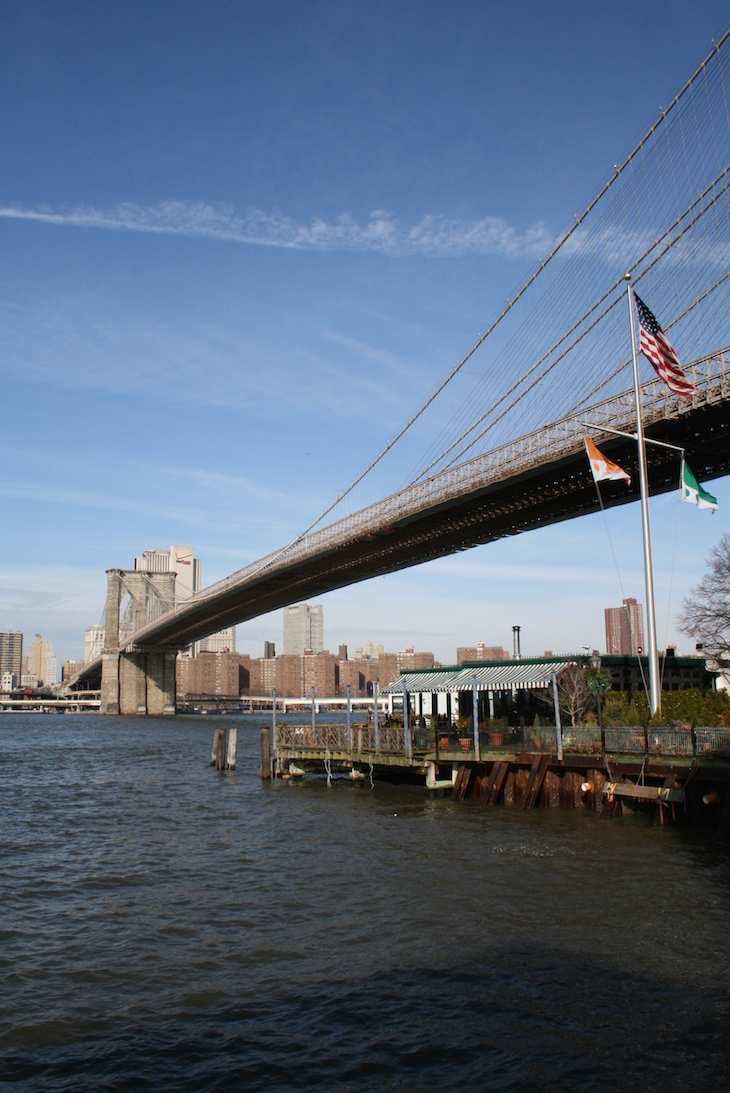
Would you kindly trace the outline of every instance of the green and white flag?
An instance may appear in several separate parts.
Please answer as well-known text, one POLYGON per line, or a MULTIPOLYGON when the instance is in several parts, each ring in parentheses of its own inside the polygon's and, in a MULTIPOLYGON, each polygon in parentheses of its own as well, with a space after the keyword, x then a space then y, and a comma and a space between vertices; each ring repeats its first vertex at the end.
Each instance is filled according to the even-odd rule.
POLYGON ((681 500, 695 504, 700 508, 715 511, 718 507, 717 499, 701 486, 684 460, 682 460, 682 466, 680 486, 682 493, 681 500))

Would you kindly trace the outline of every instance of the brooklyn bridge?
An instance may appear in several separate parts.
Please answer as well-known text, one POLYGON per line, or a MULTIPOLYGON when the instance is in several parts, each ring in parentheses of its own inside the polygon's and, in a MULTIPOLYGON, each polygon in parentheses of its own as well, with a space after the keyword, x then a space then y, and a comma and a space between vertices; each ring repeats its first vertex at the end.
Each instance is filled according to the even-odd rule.
POLYGON ((109 569, 104 652, 71 681, 70 687, 101 685, 103 712, 175 712, 175 653, 208 634, 302 599, 507 537, 637 499, 636 415, 625 273, 661 322, 696 390, 690 398, 675 396, 642 358, 641 409, 647 438, 665 444, 649 446, 649 492, 656 494, 679 488, 679 447, 701 482, 730 472, 730 118, 724 76, 730 42, 726 33, 622 162, 616 165, 600 191, 550 249, 528 279, 388 443, 318 517, 291 542, 183 601, 175 598, 174 577, 109 569), (600 499, 585 455, 585 435, 631 474, 632 483, 605 482, 600 499))

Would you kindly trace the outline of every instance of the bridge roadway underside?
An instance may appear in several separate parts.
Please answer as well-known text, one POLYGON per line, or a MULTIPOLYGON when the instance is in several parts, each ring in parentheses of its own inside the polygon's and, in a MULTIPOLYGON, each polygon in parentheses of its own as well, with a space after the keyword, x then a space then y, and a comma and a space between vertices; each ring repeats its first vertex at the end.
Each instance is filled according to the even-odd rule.
MULTIPOLYGON (((583 447, 558 461, 545 463, 407 519, 372 534, 235 586, 172 615, 167 626, 161 617, 153 638, 155 644, 184 646, 216 630, 308 598, 379 575, 383 575, 499 539, 597 511, 599 501, 583 447)), ((689 466, 702 483, 730 473, 730 416, 724 402, 653 423, 645 429, 647 437, 684 447, 689 466)), ((605 482, 601 488, 605 508, 636 501, 640 495, 636 441, 618 437, 601 441, 601 450, 630 473, 632 482, 605 482)), ((679 452, 648 444, 649 485, 653 495, 679 488, 679 452)))

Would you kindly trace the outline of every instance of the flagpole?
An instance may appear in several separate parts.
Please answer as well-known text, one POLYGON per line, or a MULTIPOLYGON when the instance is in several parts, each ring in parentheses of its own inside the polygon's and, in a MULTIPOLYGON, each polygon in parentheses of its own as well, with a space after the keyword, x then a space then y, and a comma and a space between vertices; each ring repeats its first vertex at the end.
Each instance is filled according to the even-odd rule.
POLYGON ((629 311, 637 421, 637 443, 638 449, 645 583, 647 604, 648 652, 650 687, 650 708, 652 717, 661 711, 661 700, 655 614, 654 591, 648 504, 648 480, 645 442, 641 409, 635 336, 631 274, 627 273, 625 277, 627 284, 627 295, 629 311))

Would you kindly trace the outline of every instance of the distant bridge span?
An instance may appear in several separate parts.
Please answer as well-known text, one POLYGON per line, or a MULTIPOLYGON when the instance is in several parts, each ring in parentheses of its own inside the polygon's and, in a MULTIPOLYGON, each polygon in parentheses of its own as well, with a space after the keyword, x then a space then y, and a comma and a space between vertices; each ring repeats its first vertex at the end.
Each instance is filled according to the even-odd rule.
MULTIPOLYGON (((633 477, 630 489, 622 482, 604 483, 601 494, 606 508, 638 499, 638 468, 636 443, 600 430, 603 426, 630 432, 635 426, 634 394, 629 390, 405 489, 303 538, 237 572, 162 613, 125 637, 121 647, 129 654, 182 648, 218 630, 307 598, 509 536, 597 511, 599 505, 582 438, 586 433, 633 477)), ((642 385, 642 409, 647 437, 684 447, 690 466, 703 482, 730 473, 730 346, 685 367, 697 389, 691 400, 676 398, 659 379, 642 385)), ((652 445, 648 450, 650 489, 653 495, 679 488, 679 453, 652 445)), ((71 684, 99 675, 101 657, 88 664, 71 684)))

